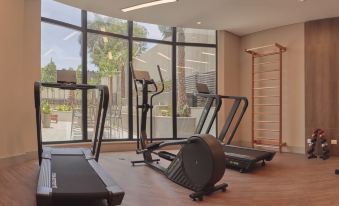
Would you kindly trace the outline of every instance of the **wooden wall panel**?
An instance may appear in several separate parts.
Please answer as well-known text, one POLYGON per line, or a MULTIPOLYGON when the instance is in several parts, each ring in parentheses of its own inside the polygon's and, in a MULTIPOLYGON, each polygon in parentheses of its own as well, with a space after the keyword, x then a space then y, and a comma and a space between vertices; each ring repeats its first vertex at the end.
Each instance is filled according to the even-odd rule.
MULTIPOLYGON (((306 139, 311 135, 312 129, 317 128, 323 128, 327 133, 328 139, 337 139, 339 143, 339 18, 327 19, 307 22, 305 25, 305 103, 306 139)), ((339 155, 339 145, 332 145, 331 149, 332 154, 339 155)))

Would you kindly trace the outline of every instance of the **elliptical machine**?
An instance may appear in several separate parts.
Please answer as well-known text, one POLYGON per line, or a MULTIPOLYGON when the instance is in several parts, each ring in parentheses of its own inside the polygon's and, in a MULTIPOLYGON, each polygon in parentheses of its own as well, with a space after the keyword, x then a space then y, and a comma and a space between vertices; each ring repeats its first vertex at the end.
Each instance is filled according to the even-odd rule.
POLYGON ((224 183, 218 185, 214 185, 223 177, 225 170, 225 156, 221 145, 216 138, 208 134, 197 134, 185 139, 169 141, 149 142, 147 136, 146 130, 147 114, 152 105, 152 99, 157 95, 161 94, 164 90, 164 83, 159 64, 157 67, 161 82, 162 88, 159 90, 156 82, 152 79, 147 71, 134 71, 132 63, 131 70, 136 92, 137 128, 137 142, 138 148, 136 152, 143 155, 143 160, 130 162, 134 165, 140 163, 144 163, 151 168, 161 173, 174 182, 195 192, 189 195, 193 200, 202 200, 204 195, 208 195, 218 190, 225 191, 228 185, 224 183), (158 150, 171 145, 180 145, 181 147, 179 151, 176 155, 168 152, 158 150), (152 154, 171 162, 167 169, 159 164, 160 159, 153 159, 152 154), (138 84, 142 87, 142 104, 140 104, 138 99, 139 95, 138 84), (139 133, 139 109, 141 109, 141 116, 140 135, 139 133), (148 103, 148 96, 150 92, 154 93, 150 96, 151 104, 148 103), (152 86, 155 90, 149 90, 152 86))

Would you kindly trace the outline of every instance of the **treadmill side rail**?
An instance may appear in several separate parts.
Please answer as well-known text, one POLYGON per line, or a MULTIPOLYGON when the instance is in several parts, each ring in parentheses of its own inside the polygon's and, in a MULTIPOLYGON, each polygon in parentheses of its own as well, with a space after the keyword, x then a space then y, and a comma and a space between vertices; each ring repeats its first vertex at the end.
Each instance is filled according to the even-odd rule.
POLYGON ((39 175, 37 190, 36 195, 37 205, 40 206, 50 205, 51 201, 52 194, 51 181, 51 164, 50 159, 42 159, 39 175))
POLYGON ((107 191, 109 192, 109 196, 107 200, 109 205, 119 205, 121 204, 125 193, 124 192, 122 189, 112 178, 93 158, 92 160, 88 160, 88 162, 92 167, 95 171, 106 186, 107 191))

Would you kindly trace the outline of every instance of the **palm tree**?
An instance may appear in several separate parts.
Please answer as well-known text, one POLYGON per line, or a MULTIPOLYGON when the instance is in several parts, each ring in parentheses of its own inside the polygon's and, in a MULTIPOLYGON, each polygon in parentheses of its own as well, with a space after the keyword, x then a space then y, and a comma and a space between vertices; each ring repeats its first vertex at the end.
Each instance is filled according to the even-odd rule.
MULTIPOLYGON (((177 115, 180 116, 184 117, 188 117, 191 115, 191 111, 188 102, 186 93, 185 80, 185 48, 184 46, 180 46, 177 48, 178 52, 178 57, 177 64, 178 62, 177 70, 178 76, 177 74, 178 80, 178 96, 177 115)), ((178 33, 177 40, 179 42, 185 42, 185 36, 183 28, 177 28, 177 34, 173 34, 171 29, 170 27, 162 26, 159 25, 159 29, 162 33, 164 38, 168 38, 173 35, 177 35, 178 33)))
MULTIPOLYGON (((121 78, 119 89, 124 88, 125 83, 122 81, 126 79, 124 76, 125 75, 124 70, 125 67, 128 62, 128 43, 126 40, 99 35, 90 34, 87 41, 89 54, 91 58, 93 64, 99 68, 99 73, 100 77, 108 77, 108 86, 110 89, 110 96, 112 96, 112 92, 111 90, 113 82, 118 83, 115 79, 121 78)), ((127 23, 118 19, 107 18, 103 18, 97 14, 94 21, 90 22, 88 26, 90 28, 108 32, 119 33, 127 33, 127 23)), ((146 37, 146 28, 136 25, 135 25, 133 31, 139 35, 137 36, 146 37)), ((144 50, 144 44, 140 44, 137 48, 133 47, 133 54, 137 55, 144 50)), ((123 94, 122 90, 120 94, 123 94)))

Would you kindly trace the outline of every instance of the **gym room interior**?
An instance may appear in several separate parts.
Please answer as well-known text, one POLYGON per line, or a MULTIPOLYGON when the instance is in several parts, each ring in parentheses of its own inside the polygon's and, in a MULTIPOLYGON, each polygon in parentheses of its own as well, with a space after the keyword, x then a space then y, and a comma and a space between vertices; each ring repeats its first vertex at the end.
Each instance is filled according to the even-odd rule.
POLYGON ((211 1, 193 0, 0 0, 0 100, 0 205, 9 206, 80 205, 169 206, 203 205, 210 206, 225 205, 234 206, 339 205, 339 112, 335 112, 339 105, 339 0, 215 0, 211 1))

